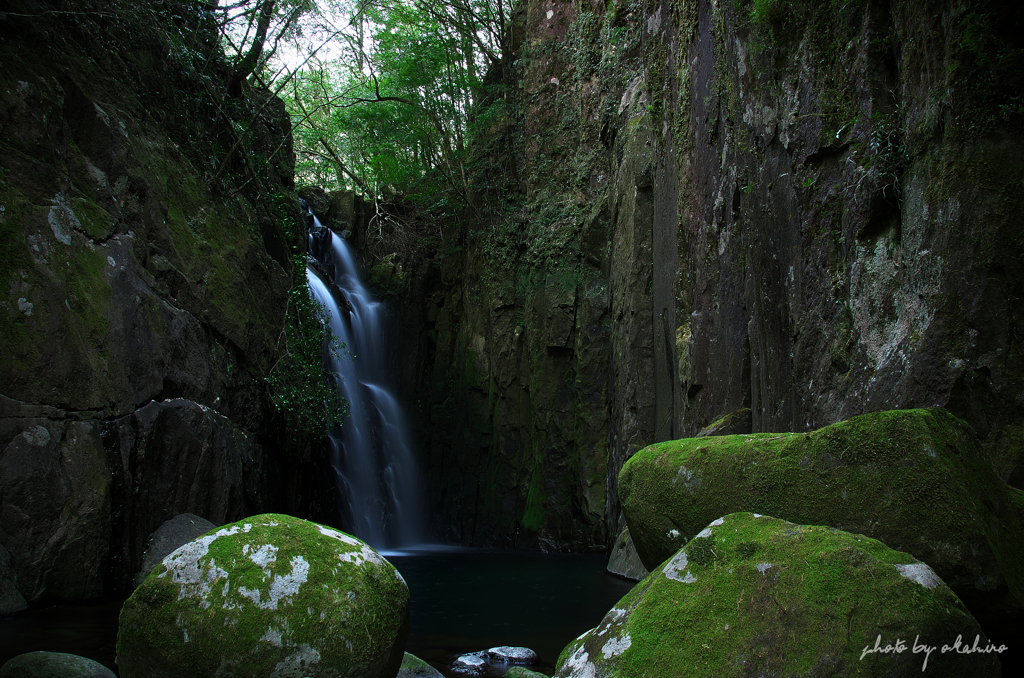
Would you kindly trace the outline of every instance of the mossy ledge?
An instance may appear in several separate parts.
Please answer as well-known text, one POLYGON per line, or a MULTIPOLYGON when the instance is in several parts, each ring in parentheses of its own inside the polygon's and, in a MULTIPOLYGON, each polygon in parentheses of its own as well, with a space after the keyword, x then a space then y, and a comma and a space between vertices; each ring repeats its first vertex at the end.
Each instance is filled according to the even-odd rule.
POLYGON ((715 520, 625 596, 596 627, 569 644, 560 655, 556 677, 649 678, 760 675, 810 676, 919 675, 926 661, 927 676, 1000 676, 1000 667, 996 652, 964 654, 941 649, 963 639, 968 647, 990 648, 988 639, 962 603, 928 566, 873 539, 825 527, 796 525, 776 518, 739 512, 715 520), (881 649, 901 641, 906 650, 867 652, 877 641, 881 649), (936 648, 930 652, 914 648, 915 644, 936 648))
POLYGON ((971 428, 941 408, 868 413, 809 433, 764 433, 671 441, 649 446, 630 459, 621 470, 620 485, 628 528, 645 566, 653 570, 716 517, 736 511, 754 511, 804 524, 824 525, 876 538, 929 564, 985 624, 989 613, 1019 617, 1024 596, 1024 530, 1007 489, 981 448, 971 428))

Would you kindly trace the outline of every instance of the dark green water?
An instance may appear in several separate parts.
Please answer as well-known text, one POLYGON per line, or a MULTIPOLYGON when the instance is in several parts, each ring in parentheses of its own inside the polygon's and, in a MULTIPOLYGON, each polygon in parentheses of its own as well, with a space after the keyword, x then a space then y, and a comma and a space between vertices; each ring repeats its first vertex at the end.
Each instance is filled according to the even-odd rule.
MULTIPOLYGON (((541 663, 535 669, 551 675, 559 652, 569 641, 598 624, 604 615, 634 584, 606 573, 604 556, 547 554, 450 548, 443 551, 415 551, 384 554, 400 571, 411 589, 410 629, 406 650, 428 661, 448 676, 447 666, 460 654, 502 645, 526 646, 538 653, 541 663)), ((36 650, 67 652, 92 658, 114 670, 117 617, 123 600, 94 604, 33 609, 0 619, 0 665, 15 655, 36 650)))
POLYGON ((606 573, 606 556, 570 555, 460 549, 447 552, 429 552, 412 555, 386 554, 387 558, 402 574, 410 588, 411 598, 410 629, 407 650, 442 670, 459 654, 483 650, 499 645, 526 646, 538 653, 541 665, 535 669, 551 675, 561 649, 582 633, 598 624, 606 613, 635 584, 606 573))

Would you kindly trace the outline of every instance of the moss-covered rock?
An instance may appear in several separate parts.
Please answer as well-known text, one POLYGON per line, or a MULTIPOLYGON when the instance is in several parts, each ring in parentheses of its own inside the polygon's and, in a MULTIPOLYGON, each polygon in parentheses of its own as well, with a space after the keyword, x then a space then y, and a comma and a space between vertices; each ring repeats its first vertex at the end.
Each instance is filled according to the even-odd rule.
POLYGON ((121 613, 117 647, 121 676, 129 678, 155 678, 187 675, 331 677, 346 676, 395 676, 401 663, 408 626, 409 593, 406 584, 396 569, 360 540, 324 526, 283 515, 265 514, 227 525, 179 548, 164 560, 126 602, 121 613))
POLYGON ((407 652, 405 652, 398 674, 396 678, 443 678, 443 675, 423 660, 407 652))
POLYGON ((630 534, 645 565, 652 570, 718 515, 749 509, 801 523, 825 525, 877 538, 928 563, 968 605, 979 619, 988 614, 979 610, 992 604, 1018 615, 1024 595, 1024 530, 1005 487, 984 455, 971 429, 942 409, 879 412, 864 415, 805 434, 758 434, 679 440, 650 446, 631 458, 619 475, 630 534))
POLYGON ((507 678, 548 678, 545 674, 540 673, 521 667, 513 667, 504 674, 507 678))
POLYGON ((557 676, 628 677, 755 675, 809 676, 914 675, 926 668, 928 675, 999 676, 997 653, 943 651, 943 646, 990 648, 987 638, 961 602, 928 566, 873 539, 825 527, 804 526, 757 514, 735 513, 716 520, 626 595, 605 617, 601 624, 567 646, 559 657, 557 676))
POLYGON ((751 433, 751 412, 750 408, 742 408, 742 409, 732 412, 721 417, 699 431, 695 437, 719 436, 726 435, 747 434, 751 433))

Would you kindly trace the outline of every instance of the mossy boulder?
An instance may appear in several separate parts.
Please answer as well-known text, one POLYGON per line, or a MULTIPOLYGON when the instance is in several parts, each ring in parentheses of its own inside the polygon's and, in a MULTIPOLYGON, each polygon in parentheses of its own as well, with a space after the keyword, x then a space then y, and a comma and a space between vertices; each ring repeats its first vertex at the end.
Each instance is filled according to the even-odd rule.
POLYGON ((425 661, 407 652, 405 652, 398 674, 396 678, 444 678, 442 674, 431 666, 425 661))
POLYGON ((168 678, 185 675, 220 676, 368 677, 394 677, 400 668, 408 627, 409 591, 398 571, 362 541, 328 527, 283 515, 265 514, 227 525, 186 544, 167 556, 126 602, 121 613, 117 646, 120 675, 124 678, 168 678))
POLYGON ((516 666, 510 669, 504 674, 506 678, 548 678, 546 675, 538 672, 532 671, 523 667, 516 666))
POLYGON ((978 624, 954 593, 926 565, 871 538, 818 526, 804 526, 757 514, 736 513, 715 520, 625 596, 596 627, 568 645, 559 658, 556 676, 629 677, 756 675, 804 676, 919 675, 925 667, 928 675, 995 676, 1000 674, 1000 662, 978 624), (959 640, 961 649, 977 647, 991 651, 964 653, 943 649, 959 640))
POLYGON ((717 516, 739 511, 755 511, 800 523, 824 525, 872 537, 928 563, 986 625, 988 619, 1020 618, 1024 589, 1024 529, 1005 485, 996 474, 970 428, 941 408, 867 414, 808 433, 756 434, 679 440, 649 446, 630 459, 620 473, 620 490, 629 532, 646 567, 653 570, 717 516))

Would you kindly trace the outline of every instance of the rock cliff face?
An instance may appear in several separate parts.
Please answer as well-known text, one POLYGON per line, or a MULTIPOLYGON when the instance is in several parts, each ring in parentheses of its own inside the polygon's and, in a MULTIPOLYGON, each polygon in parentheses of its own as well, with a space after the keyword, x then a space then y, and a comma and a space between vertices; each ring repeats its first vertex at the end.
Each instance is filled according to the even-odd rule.
POLYGON ((290 128, 282 103, 265 92, 248 90, 235 99, 226 95, 224 63, 217 55, 216 28, 181 4, 145 5, 114 0, 77 3, 73 12, 51 2, 12 2, 0 20, 0 323, 0 541, 8 551, 21 593, 30 601, 89 598, 127 586, 139 565, 147 536, 166 519, 187 510, 221 524, 288 501, 307 502, 311 482, 296 480, 304 465, 298 457, 281 468, 287 456, 263 380, 284 349, 280 339, 292 273, 282 205, 294 205, 290 128), (231 121, 248 126, 243 143, 214 188, 208 184, 239 134, 231 121), (266 480, 272 468, 285 480, 272 490, 266 480))
POLYGON ((521 4, 509 33, 514 54, 494 78, 492 99, 476 123, 489 130, 471 165, 474 199, 466 229, 447 228, 441 257, 409 276, 407 289, 420 311, 409 311, 408 359, 422 361, 424 377, 409 386, 420 402, 429 451, 431 495, 450 539, 573 550, 603 545, 621 528, 616 475, 626 459, 647 443, 694 435, 723 415, 749 407, 752 431, 808 431, 867 411, 941 405, 971 424, 987 445, 1003 478, 1020 486, 1021 427, 1024 422, 1024 318, 1020 312, 1024 162, 1024 10, 1009 3, 978 1, 624 0, 613 2, 530 0, 521 4))

